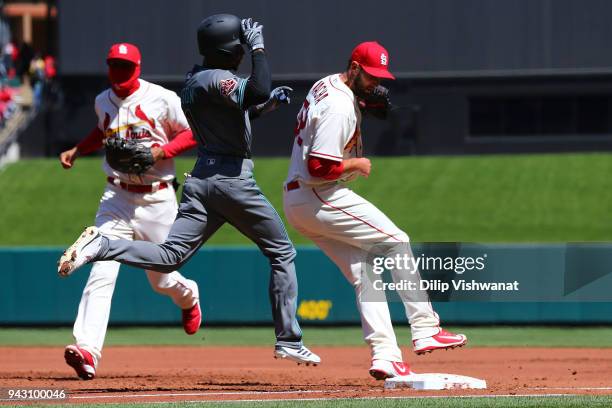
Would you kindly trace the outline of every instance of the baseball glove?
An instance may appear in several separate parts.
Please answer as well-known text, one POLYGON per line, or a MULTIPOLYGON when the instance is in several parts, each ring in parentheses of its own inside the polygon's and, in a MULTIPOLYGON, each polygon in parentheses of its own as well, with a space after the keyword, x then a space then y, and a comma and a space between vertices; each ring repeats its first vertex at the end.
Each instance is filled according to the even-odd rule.
POLYGON ((391 105, 388 93, 390 92, 386 87, 379 85, 372 92, 368 97, 366 97, 360 105, 363 114, 369 114, 379 119, 386 119, 391 105))
POLYGON ((106 159, 109 165, 116 170, 124 173, 141 174, 147 171, 154 163, 154 159, 150 148, 145 146, 133 139, 126 139, 118 137, 112 137, 105 140, 106 159))

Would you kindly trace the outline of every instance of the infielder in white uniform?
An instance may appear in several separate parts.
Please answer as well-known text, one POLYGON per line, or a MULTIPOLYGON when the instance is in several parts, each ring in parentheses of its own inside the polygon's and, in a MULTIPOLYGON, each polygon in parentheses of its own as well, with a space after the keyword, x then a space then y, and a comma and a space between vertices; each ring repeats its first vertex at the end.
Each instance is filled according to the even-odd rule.
MULTIPOLYGON (((355 289, 365 340, 371 349, 372 358, 371 375, 379 380, 411 373, 408 364, 403 363, 402 354, 397 343, 386 301, 368 301, 361 298, 363 291, 362 266, 370 250, 377 245, 396 245, 412 257, 408 235, 401 230, 384 214, 372 204, 352 191, 343 183, 360 175, 368 178, 371 167, 370 161, 362 156, 361 121, 360 102, 370 94, 383 78, 395 79, 388 70, 389 57, 387 52, 378 42, 365 42, 354 49, 346 71, 323 78, 312 87, 298 115, 290 167, 284 194, 284 210, 290 224, 303 235, 314 241, 336 264, 355 289)), ((410 298, 402 298, 411 328, 414 350, 417 354, 462 346, 467 342, 465 335, 446 332, 439 327, 439 318, 432 308, 426 293, 421 292, 410 298)))
MULTIPOLYGON (((177 205, 173 183, 175 172, 172 157, 196 145, 181 107, 180 100, 174 92, 140 79, 140 52, 136 46, 126 43, 112 45, 107 58, 111 87, 98 95, 95 101, 95 109, 98 119, 97 126, 85 139, 72 149, 61 153, 60 160, 64 168, 70 169, 78 156, 92 152, 101 148, 106 138, 118 138, 137 139, 151 150, 156 164, 141 175, 122 173, 110 167, 105 159, 103 166, 107 182, 94 223, 105 235, 116 239, 143 240, 159 243, 164 241, 177 213, 177 205)), ((100 360, 111 308, 111 301, 120 266, 117 261, 94 262, 80 302, 73 332, 76 343, 65 348, 66 363, 74 368, 79 377, 86 380, 93 379, 100 360)), ((194 334, 202 323, 197 283, 186 278, 176 271, 169 274, 145 271, 153 290, 169 297, 182 311, 183 326, 187 334, 194 334)))

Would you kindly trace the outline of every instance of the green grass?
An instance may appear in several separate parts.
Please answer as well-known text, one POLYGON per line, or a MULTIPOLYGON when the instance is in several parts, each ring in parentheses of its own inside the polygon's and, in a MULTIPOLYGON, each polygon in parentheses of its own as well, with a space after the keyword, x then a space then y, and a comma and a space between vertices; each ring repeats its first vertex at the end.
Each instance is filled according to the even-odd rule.
MULTIPOLYGON (((612 154, 554 154, 546 155, 484 156, 474 157, 430 157, 374 158, 371 178, 353 183, 354 189, 376 205, 417 242, 453 241, 466 242, 533 242, 612 241, 612 215, 609 204, 612 200, 612 154)), ((78 159, 73 170, 64 171, 56 159, 24 160, 0 170, 0 232, 0 245, 65 245, 71 243, 84 226, 92 224, 105 181, 100 166, 100 159, 78 159)), ((255 174, 261 188, 276 208, 282 210, 281 187, 287 172, 288 160, 258 158, 256 162, 255 174)), ((225 226, 210 240, 209 244, 245 244, 250 243, 231 227, 225 226)), ((193 166, 193 159, 179 159, 177 163, 177 174, 181 175, 193 166)), ((311 244, 290 228, 290 237, 298 244, 311 244)))
MULTIPOLYGON (((111 408, 128 406, 133 407, 161 408, 182 407, 186 408, 199 407, 212 407, 217 408, 224 407, 285 408, 298 406, 305 408, 321 408, 325 407, 342 408, 403 408, 408 406, 416 408, 435 408, 446 407, 461 408, 478 407, 487 408, 510 407, 530 408, 549 407, 557 408, 608 406, 612 405, 612 396, 578 396, 556 397, 535 397, 462 398, 458 397, 434 398, 363 399, 356 398, 321 401, 299 401, 253 402, 216 402, 170 403, 158 404, 154 403, 140 404, 79 404, 80 408, 98 407, 111 408)), ((52 405, 56 407, 73 407, 73 405, 52 405)))
MULTIPOLYGON (((469 347, 612 347, 612 327, 548 327, 518 326, 514 327, 448 327, 449 330, 464 333, 469 337, 469 347)), ((221 346, 271 346, 274 340, 272 327, 248 327, 244 328, 228 327, 203 328, 196 336, 186 336, 180 327, 158 327, 122 328, 109 328, 105 345, 109 346, 150 345, 221 346)), ((72 341, 72 328, 0 328, 0 346, 18 345, 23 346, 64 346, 72 341)), ((364 346, 361 329, 357 327, 304 327, 304 340, 310 346, 364 346)), ((410 334, 407 327, 396 328, 400 342, 404 345, 409 346, 410 334)))

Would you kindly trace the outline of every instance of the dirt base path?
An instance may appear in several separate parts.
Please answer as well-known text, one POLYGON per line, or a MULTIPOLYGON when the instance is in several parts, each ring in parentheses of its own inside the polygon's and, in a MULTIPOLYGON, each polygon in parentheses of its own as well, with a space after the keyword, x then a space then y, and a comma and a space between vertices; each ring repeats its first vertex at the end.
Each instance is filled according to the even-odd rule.
POLYGON ((60 388, 68 390, 71 402, 87 403, 220 400, 315 399, 369 397, 387 397, 445 395, 612 394, 612 349, 480 348, 436 352, 425 356, 404 353, 415 371, 459 374, 487 379, 488 390, 456 390, 440 391, 384 390, 382 382, 376 381, 368 376, 369 354, 366 347, 314 347, 324 361, 319 367, 304 367, 285 361, 273 360, 271 347, 111 347, 104 350, 104 358, 93 381, 80 381, 64 362, 62 347, 37 348, 33 347, 9 348, 0 348, 0 382, 2 387, 15 388, 60 388))

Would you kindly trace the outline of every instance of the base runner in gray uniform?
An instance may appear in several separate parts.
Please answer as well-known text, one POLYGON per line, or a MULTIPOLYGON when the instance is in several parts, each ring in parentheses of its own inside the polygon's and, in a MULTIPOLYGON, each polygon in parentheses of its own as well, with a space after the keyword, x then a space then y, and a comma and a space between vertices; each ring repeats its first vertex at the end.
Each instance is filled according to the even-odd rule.
POLYGON ((99 233, 95 227, 88 227, 78 240, 64 253, 58 264, 58 273, 65 277, 88 262, 112 260, 145 269, 168 273, 178 269, 227 221, 255 243, 269 260, 271 268, 269 291, 276 336, 275 358, 286 358, 299 363, 318 364, 321 359, 302 344, 302 333, 296 318, 298 288, 294 263, 296 253, 278 214, 259 189, 253 176, 250 120, 276 108, 282 103, 288 103, 289 87, 280 87, 270 92, 271 79, 264 50, 262 26, 250 19, 241 20, 234 15, 222 14, 204 18, 198 29, 198 43, 200 54, 204 56, 203 66, 195 66, 188 75, 181 97, 182 106, 199 146, 198 159, 184 186, 178 215, 165 242, 161 244, 140 241, 110 240, 99 233), (247 44, 252 58, 252 74, 244 80, 233 73, 241 63, 244 53, 243 44, 247 44))

